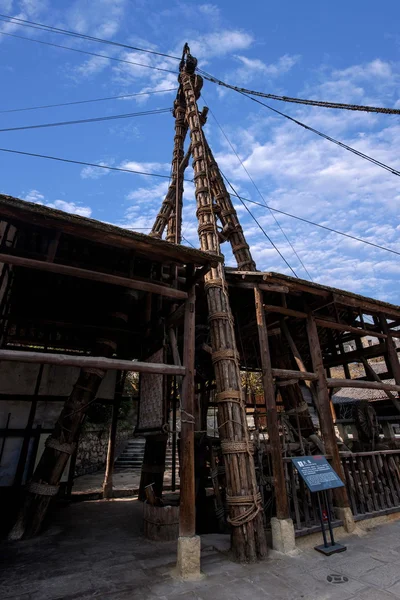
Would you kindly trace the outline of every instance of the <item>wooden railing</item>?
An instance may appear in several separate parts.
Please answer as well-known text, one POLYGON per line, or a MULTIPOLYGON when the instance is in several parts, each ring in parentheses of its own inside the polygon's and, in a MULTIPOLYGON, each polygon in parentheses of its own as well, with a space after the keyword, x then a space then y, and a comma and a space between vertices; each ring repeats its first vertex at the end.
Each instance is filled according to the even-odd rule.
POLYGON ((386 514, 390 512, 400 511, 400 450, 380 451, 356 453, 341 453, 341 457, 351 509, 356 519, 381 514, 386 514))

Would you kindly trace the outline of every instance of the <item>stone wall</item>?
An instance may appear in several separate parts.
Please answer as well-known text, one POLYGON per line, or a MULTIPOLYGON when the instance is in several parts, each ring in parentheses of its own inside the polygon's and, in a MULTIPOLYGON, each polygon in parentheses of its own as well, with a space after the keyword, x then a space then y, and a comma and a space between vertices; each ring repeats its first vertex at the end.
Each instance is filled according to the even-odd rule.
MULTIPOLYGON (((81 435, 79 442, 78 450, 75 469, 75 476, 80 476, 86 474, 92 473, 105 467, 107 453, 109 433, 109 426, 99 425, 86 425, 85 430, 81 435)), ((118 427, 116 441, 116 458, 122 450, 126 440, 133 436, 132 426, 128 428, 124 422, 118 427)))

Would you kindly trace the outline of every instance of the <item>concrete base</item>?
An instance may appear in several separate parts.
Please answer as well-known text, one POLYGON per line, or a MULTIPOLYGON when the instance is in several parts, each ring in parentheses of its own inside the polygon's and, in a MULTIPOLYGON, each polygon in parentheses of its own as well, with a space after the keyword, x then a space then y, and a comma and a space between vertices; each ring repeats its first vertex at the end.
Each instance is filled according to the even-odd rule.
POLYGON ((195 580, 201 578, 200 567, 201 540, 199 536, 195 536, 191 537, 179 537, 178 539, 177 558, 176 573, 179 578, 186 580, 195 580))
POLYGON ((346 532, 350 533, 354 532, 356 527, 351 509, 348 507, 342 508, 344 507, 335 507, 335 513, 337 516, 337 518, 343 521, 343 525, 346 532))
POLYGON ((294 528, 292 519, 279 519, 274 516, 271 520, 272 546, 275 551, 285 554, 293 553, 296 549, 294 528))

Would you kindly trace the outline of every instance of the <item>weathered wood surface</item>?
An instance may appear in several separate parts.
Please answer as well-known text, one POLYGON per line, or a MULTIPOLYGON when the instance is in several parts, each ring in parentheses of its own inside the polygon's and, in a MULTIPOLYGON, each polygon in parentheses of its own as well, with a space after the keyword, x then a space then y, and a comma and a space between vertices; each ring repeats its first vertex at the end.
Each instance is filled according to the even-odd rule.
POLYGON ((335 322, 326 319, 316 318, 315 320, 317 325, 320 327, 346 332, 354 333, 355 335, 364 336, 368 336, 385 339, 387 338, 387 335, 380 333, 374 331, 374 332, 361 328, 335 322))
POLYGON ((155 541, 172 541, 178 539, 179 529, 179 506, 153 506, 146 501, 144 504, 143 520, 144 526, 144 535, 149 539, 155 541))
POLYGON ((22 267, 40 270, 46 272, 75 277, 122 287, 129 289, 133 289, 150 292, 173 299, 187 299, 187 293, 177 289, 138 278, 127 278, 114 275, 71 266, 58 264, 7 254, 0 254, 0 262, 22 267))
POLYGON ((49 364, 63 366, 70 366, 101 369, 108 370, 124 370, 129 372, 150 373, 170 375, 179 375, 183 376, 185 373, 185 367, 160 363, 155 363, 135 361, 131 361, 120 359, 108 358, 101 356, 92 356, 56 354, 40 352, 35 352, 11 350, 0 350, 0 360, 16 362, 21 362, 41 364, 49 364))
POLYGON ((180 457, 180 508, 179 531, 180 536, 191 537, 195 535, 196 523, 195 480, 195 459, 194 444, 195 414, 194 381, 195 359, 195 303, 196 297, 194 285, 189 292, 188 299, 185 304, 184 330, 183 361, 186 371, 182 384, 181 407, 181 434, 180 457))
MULTIPOLYGON (((205 286, 209 315, 212 349, 218 401, 218 424, 222 443, 234 442, 241 448, 250 448, 244 404, 242 396, 239 366, 233 322, 223 266, 219 265, 205 275, 205 286)), ((226 472, 228 501, 230 512, 230 520, 233 525, 232 540, 233 552, 239 561, 253 561, 266 555, 267 549, 253 459, 250 450, 238 452, 231 450, 224 453, 226 472)), ((219 240, 210 185, 210 172, 204 135, 196 100, 199 96, 202 85, 202 78, 184 69, 180 75, 186 102, 193 155, 193 162, 200 244, 202 249, 220 255, 219 240)), ((250 268, 253 263, 250 256, 250 268)))
MULTIPOLYGON (((314 372, 319 376, 316 382, 316 388, 317 406, 322 435, 327 454, 332 455, 332 466, 338 475, 344 480, 344 476, 339 454, 330 407, 330 400, 325 372, 319 340, 317 326, 314 318, 310 312, 307 317, 307 331, 310 353, 314 372)), ((349 507, 349 502, 345 488, 338 488, 333 492, 339 507, 349 507)))
POLYGON ((281 314, 287 316, 291 316, 297 318, 305 319, 307 318, 307 314, 301 311, 296 310, 288 308, 281 306, 269 305, 265 304, 264 309, 268 312, 281 314))
POLYGON ((262 371, 262 381, 266 408, 269 439, 276 504, 276 516, 280 519, 284 519, 289 518, 289 508, 286 490, 285 478, 282 459, 282 450, 280 438, 272 370, 266 323, 265 312, 263 308, 263 300, 262 293, 256 285, 254 288, 255 304, 260 352, 262 371))
POLYGON ((354 379, 347 379, 327 378, 327 386, 330 388, 350 388, 373 389, 385 391, 395 391, 400 392, 400 385, 374 381, 369 381, 354 379))
POLYGON ((299 371, 287 369, 283 369, 273 368, 272 373, 273 377, 281 379, 289 379, 306 380, 313 381, 318 379, 318 375, 314 373, 306 371, 299 371))

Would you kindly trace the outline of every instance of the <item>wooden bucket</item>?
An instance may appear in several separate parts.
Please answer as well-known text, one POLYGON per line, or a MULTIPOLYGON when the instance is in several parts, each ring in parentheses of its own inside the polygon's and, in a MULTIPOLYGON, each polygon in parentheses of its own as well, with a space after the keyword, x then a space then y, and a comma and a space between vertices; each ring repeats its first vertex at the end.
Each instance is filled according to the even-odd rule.
POLYGON ((149 539, 156 541, 170 541, 178 539, 179 531, 179 506, 154 506, 144 502, 144 535, 149 539))

